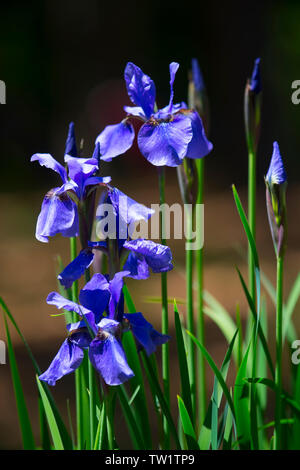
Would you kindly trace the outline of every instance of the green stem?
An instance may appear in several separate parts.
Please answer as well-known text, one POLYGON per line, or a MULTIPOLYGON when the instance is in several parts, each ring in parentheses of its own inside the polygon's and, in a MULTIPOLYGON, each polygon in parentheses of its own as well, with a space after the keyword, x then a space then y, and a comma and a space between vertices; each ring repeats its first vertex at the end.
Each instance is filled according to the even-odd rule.
POLYGON ((280 419, 281 421, 282 409, 282 401, 281 397, 282 391, 282 321, 283 299, 283 257, 278 255, 277 260, 277 289, 276 312, 276 370, 275 374, 276 392, 276 397, 275 420, 276 424, 275 429, 275 446, 276 450, 281 449, 281 439, 282 437, 280 419))
MULTIPOLYGON (((195 330, 193 306, 193 250, 186 249, 186 289, 187 311, 187 329, 195 336, 195 330)), ((190 380, 192 408, 193 416, 195 416, 196 388, 196 381, 195 358, 195 348, 192 340, 189 335, 187 338, 188 361, 189 377, 190 380)), ((185 215, 186 213, 187 231, 187 242, 191 242, 192 227, 193 219, 193 211, 186 206, 185 215)))
MULTIPOLYGON (((201 344, 205 346, 205 330, 203 306, 203 247, 196 251, 197 284, 197 336, 201 344)), ((205 416, 206 408, 206 364, 204 356, 198 347, 197 356, 197 366, 199 373, 199 389, 198 393, 199 421, 199 425, 202 424, 205 416)), ((204 187, 204 159, 196 159, 196 165, 198 181, 197 204, 203 204, 204 198, 203 199, 204 187)))
MULTIPOLYGON (((256 234, 256 156, 255 152, 251 148, 249 145, 248 164, 248 219, 251 232, 255 242, 256 234)), ((249 290, 251 295, 254 302, 255 303, 256 292, 255 287, 255 278, 254 261, 252 251, 249 243, 248 250, 248 266, 249 270, 248 274, 249 278, 249 290)))
MULTIPOLYGON (((165 168, 161 166, 158 171, 160 202, 161 207, 160 210, 160 234, 161 244, 166 245, 165 234, 165 210, 164 206, 165 202, 165 168)), ((162 373, 164 389, 164 394, 166 401, 169 407, 170 401, 170 383, 169 360, 169 344, 167 343, 162 345, 162 373)), ((162 334, 168 334, 168 309, 167 286, 167 273, 163 272, 161 275, 161 285, 162 307, 162 334)), ((164 447, 168 448, 170 444, 170 433, 168 423, 166 419, 164 419, 164 428, 165 438, 164 447)))
MULTIPOLYGON (((82 412, 81 389, 81 373, 80 369, 76 369, 75 374, 75 380, 76 402, 76 417, 77 439, 77 446, 79 450, 82 448, 82 412)), ((72 237, 70 240, 70 257, 72 262, 77 256, 77 250, 76 237, 72 237)), ((78 295, 78 283, 76 280, 72 285, 71 291, 72 295, 72 301, 77 303, 78 295)), ((73 313, 73 322, 77 321, 76 315, 77 314, 73 313)))
MULTIPOLYGON (((90 417, 89 415, 90 421, 90 447, 92 450, 94 446, 95 428, 95 418, 96 414, 95 399, 95 372, 93 367, 90 361, 88 361, 88 370, 89 392, 89 405, 90 417)), ((90 281, 90 272, 89 267, 85 272, 85 279, 86 283, 90 281)))

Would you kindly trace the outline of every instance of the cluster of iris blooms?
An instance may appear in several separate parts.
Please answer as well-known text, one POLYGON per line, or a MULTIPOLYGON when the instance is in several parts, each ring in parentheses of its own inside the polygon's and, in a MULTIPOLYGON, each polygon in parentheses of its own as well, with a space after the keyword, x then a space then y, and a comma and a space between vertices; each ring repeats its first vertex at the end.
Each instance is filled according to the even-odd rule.
MULTIPOLYGON (((148 355, 154 353, 157 346, 166 343, 170 337, 156 331, 140 312, 128 314, 124 313, 124 297, 122 291, 125 276, 139 280, 149 278, 149 267, 155 273, 167 272, 173 268, 170 247, 144 239, 131 240, 127 230, 125 236, 118 233, 115 240, 91 241, 96 203, 96 191, 100 186, 103 191, 99 204, 111 204, 117 219, 121 219, 126 226, 150 218, 153 211, 123 194, 120 190, 111 185, 111 178, 98 175, 101 161, 108 162, 129 150, 133 143, 135 134, 131 120, 136 119, 142 121, 137 140, 140 152, 150 163, 158 167, 176 167, 182 164, 185 158, 195 159, 204 157, 211 152, 213 146, 206 136, 201 117, 195 109, 191 109, 183 102, 174 104, 173 84, 179 65, 173 61, 170 65, 170 99, 168 105, 158 110, 156 103, 156 91, 154 82, 138 67, 132 63, 127 64, 124 75, 128 94, 134 106, 125 106, 126 117, 119 123, 107 126, 96 139, 94 152, 91 158, 83 158, 78 156, 73 122, 70 125, 66 143, 64 160, 68 171, 49 154, 34 154, 30 161, 36 161, 58 173, 62 180, 62 185, 50 190, 44 198, 36 229, 36 238, 42 242, 59 233, 66 237, 80 237, 82 248, 79 254, 58 276, 59 283, 66 289, 83 276, 93 263, 95 250, 101 250, 108 258, 109 274, 95 273, 79 293, 79 304, 55 292, 49 293, 47 304, 78 314, 78 321, 67 325, 68 335, 48 369, 39 378, 52 386, 63 376, 72 372, 80 366, 84 356, 84 349, 88 350, 89 359, 106 384, 119 385, 131 378, 133 373, 128 364, 121 341, 123 331, 131 329, 139 349, 143 347, 148 355), (128 198, 126 207, 119 203, 120 196, 128 198), (120 261, 125 252, 128 257, 122 267, 120 261)), ((268 212, 276 253, 280 254, 283 244, 283 226, 285 208, 284 193, 286 177, 278 145, 275 141, 270 167, 266 176, 268 212)), ((248 92, 250 114, 246 118, 246 131, 255 142, 257 132, 251 108, 261 90, 259 63, 257 59, 249 85, 248 92)), ((203 86, 202 76, 196 61, 192 61, 194 87, 200 93, 203 86)))
POLYGON ((46 303, 76 314, 78 321, 67 325, 68 335, 48 369, 39 378, 52 386, 63 376, 72 372, 80 366, 84 356, 84 350, 88 350, 89 360, 107 385, 120 385, 134 375, 127 362, 121 340, 123 331, 131 330, 139 349, 143 348, 149 356, 155 351, 157 346, 169 341, 169 335, 158 333, 140 312, 128 314, 124 313, 124 297, 122 291, 125 276, 139 280, 149 278, 149 267, 155 274, 173 269, 171 248, 145 239, 131 240, 127 229, 126 235, 118 233, 116 238, 99 241, 91 241, 96 203, 96 190, 100 187, 103 191, 99 204, 111 204, 115 215, 127 227, 133 223, 149 219, 154 211, 128 197, 126 205, 120 204, 120 196, 126 197, 121 191, 111 185, 111 178, 98 175, 101 161, 109 161, 130 149, 134 139, 134 129, 130 120, 137 119, 143 122, 138 134, 138 146, 141 153, 150 163, 158 167, 175 167, 183 163, 184 158, 202 158, 212 150, 212 144, 207 140, 201 118, 196 110, 190 108, 183 102, 174 104, 173 84, 179 65, 173 61, 170 65, 170 99, 168 105, 161 109, 157 109, 155 83, 133 63, 127 63, 124 76, 129 97, 134 105, 123 107, 127 114, 121 123, 107 126, 96 139, 94 152, 91 158, 83 158, 78 156, 73 122, 69 127, 64 156, 65 167, 48 154, 37 153, 30 159, 60 174, 62 185, 52 189, 45 196, 36 226, 36 238, 42 242, 48 242, 50 237, 60 234, 66 237, 80 237, 82 249, 78 255, 57 277, 60 283, 66 290, 90 269, 94 259, 95 250, 101 250, 108 258, 109 274, 95 273, 79 293, 79 302, 74 302, 56 292, 49 293, 46 303), (120 261, 126 252, 128 257, 122 267, 120 261))

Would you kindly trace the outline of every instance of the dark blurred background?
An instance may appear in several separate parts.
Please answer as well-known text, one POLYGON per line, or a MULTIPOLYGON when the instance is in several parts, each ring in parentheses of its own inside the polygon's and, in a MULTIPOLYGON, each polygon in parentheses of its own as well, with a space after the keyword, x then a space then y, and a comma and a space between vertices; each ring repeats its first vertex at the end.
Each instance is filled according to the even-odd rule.
MULTIPOLYGON (((273 282, 275 278, 274 255, 265 212, 263 176, 267 170, 274 140, 278 140, 288 175, 289 248, 286 261, 285 294, 298 273, 300 261, 299 236, 299 191, 300 107, 291 103, 291 83, 300 78, 300 5, 298 1, 262 2, 152 2, 109 2, 90 0, 83 2, 49 0, 1 3, 0 18, 0 79, 5 81, 7 89, 7 104, 0 107, 0 141, 1 163, 0 205, 0 294, 4 297, 32 348, 42 368, 46 368, 65 335, 64 319, 49 316, 57 312, 46 305, 45 298, 50 291, 56 289, 55 258, 59 252, 66 263, 68 259, 68 241, 57 236, 48 244, 39 243, 34 237, 35 225, 44 193, 58 183, 57 175, 28 161, 34 152, 49 152, 62 163, 68 123, 74 120, 78 141, 84 137, 84 156, 90 156, 96 136, 108 125, 119 122, 124 115, 122 106, 129 103, 122 74, 127 61, 133 61, 155 80, 159 107, 167 104, 169 99, 169 63, 176 60, 181 64, 175 80, 175 101, 187 100, 187 76, 191 58, 198 57, 204 75, 211 106, 211 139, 215 150, 206 158, 205 241, 205 286, 227 309, 234 316, 237 301, 240 306, 243 320, 247 317, 247 306, 234 268, 237 264, 246 276, 247 269, 243 255, 247 247, 245 237, 233 203, 230 186, 234 182, 241 192, 242 200, 246 204, 247 158, 243 118, 243 96, 246 80, 251 74, 254 58, 261 57, 263 93, 262 130, 258 153, 258 247, 263 269, 273 282)), ((146 204, 158 202, 156 170, 133 147, 128 153, 103 166, 102 175, 112 175, 114 185, 135 199, 146 204)), ((16 448, 20 446, 16 411, 9 374, 9 366, 0 366, 0 448, 16 448)), ((150 295, 160 296, 160 276, 153 275, 150 281, 133 282, 136 306, 156 327, 160 328, 160 309, 158 305, 146 303, 145 298, 150 295)), ((13 329, 12 333, 31 416, 38 432, 35 377, 25 351, 13 329)), ((169 297, 185 298, 183 241, 170 241, 176 268, 169 275, 169 297)), ((207 346, 217 363, 221 363, 227 345, 216 326, 207 318, 207 346)), ((54 393, 66 417, 66 397, 73 399, 73 377, 68 377, 58 383, 54 393)), ((171 203, 179 200, 175 169, 167 169, 167 200, 171 203)), ((172 397, 176 414, 176 395, 179 391, 175 345, 171 341, 172 373, 172 397)), ((271 324, 270 337, 274 332, 274 308, 268 303, 271 324)), ((5 333, 0 322, 0 338, 5 339, 5 333)), ((172 334, 172 313, 170 307, 170 326, 172 334)), ((126 436, 123 432, 122 442, 126 447, 126 436)), ((180 304, 181 313, 185 312, 184 304, 180 304)), ((211 374, 207 386, 212 386, 211 374)))
MULTIPOLYGON (((36 152, 49 152, 62 160, 68 121, 75 121, 78 138, 85 138, 85 155, 90 155, 96 135, 108 124, 118 122, 123 116, 123 105, 129 104, 122 73, 127 61, 133 61, 155 80, 159 105, 166 105, 169 98, 169 78, 168 63, 178 61, 181 65, 175 81, 175 100, 186 100, 187 74, 192 56, 199 59, 206 83, 211 105, 211 139, 214 144, 214 151, 206 166, 211 184, 221 189, 234 182, 238 184, 246 181, 246 150, 243 129, 243 92, 246 80, 251 73, 254 59, 262 57, 263 95, 263 131, 260 144, 258 170, 260 175, 265 174, 272 149, 272 140, 278 140, 288 166, 290 181, 296 177, 300 169, 300 161, 296 149, 300 147, 300 108, 291 103, 291 82, 300 78, 300 36, 299 23, 300 5, 298 1, 272 2, 187 2, 138 2, 109 2, 90 0, 84 2, 50 1, 6 2, 1 6, 0 27, 0 78, 7 83, 7 105, 0 108, 1 167, 2 171, 0 191, 30 191, 33 187, 48 186, 49 174, 43 170, 39 172, 29 164, 29 157, 36 152)), ((136 175, 154 171, 140 156, 131 152, 130 156, 120 159, 109 168, 117 173, 121 168, 123 177, 135 167, 136 175)))

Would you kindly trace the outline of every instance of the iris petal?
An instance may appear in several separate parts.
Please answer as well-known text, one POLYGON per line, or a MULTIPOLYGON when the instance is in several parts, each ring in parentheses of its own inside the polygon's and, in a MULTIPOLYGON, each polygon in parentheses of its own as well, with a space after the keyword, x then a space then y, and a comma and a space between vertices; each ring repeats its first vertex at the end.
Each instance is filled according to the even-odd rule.
POLYGON ((124 242, 124 248, 125 248, 137 254, 144 257, 146 262, 151 269, 155 273, 168 271, 173 268, 172 262, 172 255, 171 251, 169 247, 161 244, 156 243, 151 240, 139 239, 132 240, 124 242))
POLYGON ((156 166, 165 166, 175 167, 181 164, 186 154, 189 142, 192 140, 193 134, 191 120, 187 117, 181 114, 177 114, 169 121, 160 122, 155 120, 146 122, 141 128, 138 135, 138 145, 141 152, 149 162, 156 166))
POLYGON ((88 283, 84 287, 80 292, 79 297, 80 303, 89 310, 99 317, 106 310, 109 300, 110 296, 109 283, 104 275, 96 273, 88 283))
POLYGON ((70 237, 77 236, 79 229, 78 216, 76 204, 72 201, 66 193, 60 194, 57 195, 57 191, 61 188, 53 188, 45 197, 42 204, 41 211, 38 217, 36 229, 36 238, 42 242, 48 242, 48 237, 53 236, 59 233, 66 237, 70 237))
POLYGON ((41 166, 44 166, 60 174, 63 183, 67 182, 67 174, 65 168, 50 155, 50 154, 37 153, 32 156, 30 161, 32 162, 34 161, 38 161, 41 166))
POLYGON ((155 85, 151 78, 145 74, 143 72, 140 68, 133 63, 129 62, 126 66, 124 74, 127 90, 129 96, 132 102, 137 106, 142 108, 144 112, 146 117, 149 118, 154 110, 155 98, 156 94, 155 85))
POLYGON ((132 314, 125 314, 124 317, 129 321, 132 332, 141 347, 143 347, 148 355, 150 355, 156 351, 156 347, 165 343, 171 338, 167 335, 162 334, 156 331, 152 325, 148 322, 146 320, 141 313, 134 313, 132 314))
POLYGON ((84 273, 86 269, 90 266, 93 261, 94 256, 91 250, 85 249, 79 253, 79 255, 58 275, 58 279, 63 286, 67 289, 71 287, 74 281, 80 278, 84 273))
POLYGON ((71 312, 74 312, 81 316, 86 315, 90 313, 90 310, 85 308, 86 307, 81 306, 74 302, 68 299, 67 299, 60 294, 56 292, 51 292, 48 296, 46 300, 49 305, 54 305, 59 309, 64 309, 71 312))
POLYGON ((128 365, 123 347, 119 339, 115 338, 111 333, 104 333, 104 339, 95 338, 90 344, 89 353, 89 357, 94 367, 103 378, 106 384, 113 386, 114 385, 120 385, 135 375, 128 365))
POLYGON ((100 133, 95 142, 100 144, 101 160, 106 161, 111 161, 113 158, 123 154, 131 147, 135 136, 134 129, 130 123, 122 121, 121 123, 113 125, 106 126, 104 130, 100 133))
POLYGON ((83 350, 78 346, 67 338, 63 343, 57 354, 51 363, 48 369, 41 375, 40 375, 39 379, 48 383, 49 385, 54 386, 59 379, 65 375, 69 374, 76 370, 80 365, 83 359, 84 355, 83 350))
POLYGON ((132 252, 130 252, 128 257, 123 267, 123 269, 129 271, 130 273, 131 274, 127 276, 134 279, 139 280, 147 279, 150 275, 148 265, 146 261, 143 257, 141 257, 142 259, 132 252))
POLYGON ((182 110, 181 113, 185 115, 190 117, 192 125, 193 137, 188 146, 186 157, 194 159, 201 158, 205 156, 210 153, 213 148, 212 144, 206 137, 204 129, 201 118, 197 112, 192 110, 182 110))

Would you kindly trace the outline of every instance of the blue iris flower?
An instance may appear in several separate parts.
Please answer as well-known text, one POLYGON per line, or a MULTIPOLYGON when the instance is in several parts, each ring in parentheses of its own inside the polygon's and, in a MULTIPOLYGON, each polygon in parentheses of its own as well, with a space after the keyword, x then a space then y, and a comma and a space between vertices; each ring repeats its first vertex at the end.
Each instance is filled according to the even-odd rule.
POLYGON ((85 199, 100 184, 108 184, 112 178, 95 176, 99 169, 98 164, 98 159, 93 156, 92 158, 77 158, 77 152, 74 131, 74 126, 71 122, 69 129, 66 145, 64 160, 68 168, 68 173, 64 167, 49 154, 37 153, 31 157, 31 161, 38 161, 41 166, 44 166, 54 171, 60 175, 62 181, 62 185, 51 189, 45 196, 37 222, 36 231, 36 238, 42 242, 48 242, 49 237, 53 236, 59 233, 66 237, 70 237, 77 236, 79 232, 79 220, 77 207, 77 203, 85 199))
POLYGON ((150 323, 146 321, 141 313, 123 314, 122 297, 123 278, 129 273, 125 271, 116 274, 112 280, 101 274, 95 274, 80 292, 79 298, 81 305, 67 299, 55 292, 50 293, 47 299, 47 303, 66 310, 75 312, 81 317, 78 322, 67 325, 68 336, 64 341, 48 369, 40 376, 40 380, 44 381, 51 385, 55 385, 56 381, 77 369, 80 365, 84 356, 84 350, 88 350, 89 359, 107 385, 119 385, 130 379, 134 375, 128 364, 121 341, 122 332, 131 329, 139 348, 144 348, 148 356, 154 352, 157 346, 163 344, 169 340, 169 336, 163 335, 156 331, 150 323))
MULTIPOLYGON (((137 279, 146 279, 150 276, 149 267, 156 273, 170 270, 174 267, 171 262, 172 258, 172 254, 169 247, 144 239, 130 240, 130 236, 128 227, 135 223, 143 220, 147 221, 153 214, 153 210, 127 196, 117 188, 108 186, 106 196, 101 199, 96 214, 96 220, 101 220, 103 216, 99 210, 104 202, 112 205, 116 219, 117 237, 120 257, 129 250, 129 255, 123 269, 129 272, 128 276, 137 279)), ((61 284, 66 288, 71 287, 72 283, 83 275, 85 271, 92 263, 94 256, 92 249, 98 249, 107 252, 107 242, 103 241, 95 242, 89 241, 87 249, 82 250, 76 258, 59 274, 58 278, 61 284)))
POLYGON ((125 106, 124 109, 127 113, 127 117, 119 124, 107 126, 101 134, 97 137, 96 142, 100 143, 101 153, 101 160, 108 161, 126 151, 132 146, 134 138, 134 128, 128 119, 135 117, 144 122, 138 133, 138 145, 141 152, 148 161, 156 166, 165 166, 175 167, 181 164, 184 158, 202 158, 210 152, 213 147, 206 137, 200 116, 195 110, 190 110, 184 102, 173 104, 174 94, 173 86, 176 73, 179 67, 179 63, 173 62, 169 65, 170 73, 170 99, 168 105, 162 109, 156 110, 155 100, 156 96, 156 90, 154 82, 137 66, 130 62, 126 66, 124 76, 129 97, 135 106, 125 106))

